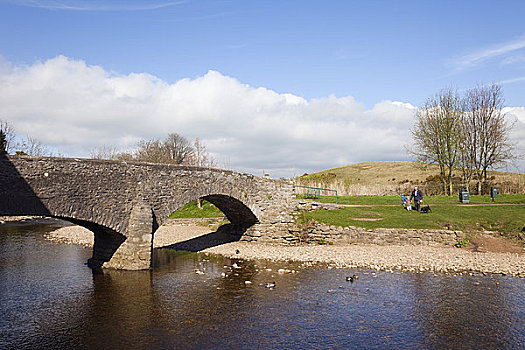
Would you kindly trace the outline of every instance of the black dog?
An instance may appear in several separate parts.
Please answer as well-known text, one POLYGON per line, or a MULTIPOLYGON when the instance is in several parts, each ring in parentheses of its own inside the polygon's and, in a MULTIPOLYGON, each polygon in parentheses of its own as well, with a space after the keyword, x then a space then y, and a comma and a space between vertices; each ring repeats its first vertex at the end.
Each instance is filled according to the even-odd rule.
POLYGON ((427 206, 421 208, 420 211, 422 213, 430 213, 432 211, 429 205, 425 205, 427 206))

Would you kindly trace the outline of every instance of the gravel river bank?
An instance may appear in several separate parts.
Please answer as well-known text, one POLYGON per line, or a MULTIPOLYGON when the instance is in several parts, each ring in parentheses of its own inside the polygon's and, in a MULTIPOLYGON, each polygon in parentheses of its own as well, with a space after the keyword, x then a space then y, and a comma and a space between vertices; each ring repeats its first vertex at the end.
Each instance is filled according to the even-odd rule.
MULTIPOLYGON (((265 259, 275 261, 294 261, 306 264, 326 264, 330 267, 343 268, 363 267, 379 270, 398 270, 418 272, 472 273, 492 273, 525 277, 525 253, 474 252, 453 247, 403 246, 351 245, 301 245, 289 246, 235 241, 231 242, 231 236, 211 231, 209 227, 173 221, 164 225, 155 233, 154 244, 155 249, 164 247, 180 250, 197 251, 213 254, 218 254, 228 257, 244 259, 265 259)), ((93 233, 79 226, 66 226, 49 233, 46 238, 56 242, 91 246, 93 242, 93 233)))

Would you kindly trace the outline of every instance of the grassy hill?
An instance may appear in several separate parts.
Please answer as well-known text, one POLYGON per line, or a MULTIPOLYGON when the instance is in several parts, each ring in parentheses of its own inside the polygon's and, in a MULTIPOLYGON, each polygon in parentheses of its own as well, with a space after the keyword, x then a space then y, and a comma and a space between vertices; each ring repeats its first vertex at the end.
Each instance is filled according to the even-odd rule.
MULTIPOLYGON (((353 164, 341 167, 326 170, 302 176, 296 179, 299 185, 337 189, 339 195, 395 195, 399 191, 406 191, 416 184, 425 189, 428 194, 437 193, 441 189, 438 166, 415 162, 405 161, 378 161, 353 164)), ((523 193, 525 189, 525 174, 512 173, 508 172, 488 171, 491 179, 491 184, 498 187, 502 193, 523 193)), ((457 188, 462 187, 460 172, 454 175, 454 181, 457 188)), ((476 181, 471 183, 474 185, 476 181)))

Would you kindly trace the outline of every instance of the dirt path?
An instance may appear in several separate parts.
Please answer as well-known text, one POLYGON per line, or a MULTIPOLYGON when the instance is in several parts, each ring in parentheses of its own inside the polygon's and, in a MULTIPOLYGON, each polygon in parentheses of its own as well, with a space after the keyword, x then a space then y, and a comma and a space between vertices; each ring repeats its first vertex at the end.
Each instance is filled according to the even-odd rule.
POLYGON ((470 239, 470 244, 463 249, 474 252, 484 252, 507 253, 512 253, 525 254, 525 250, 524 246, 514 243, 508 240, 501 237, 494 236, 488 233, 483 233, 474 238, 470 239))
MULTIPOLYGON (((426 202, 422 202, 422 204, 426 205, 428 204, 434 206, 476 206, 525 206, 525 203, 483 203, 475 204, 477 203, 472 204, 460 203, 432 203, 426 202)), ((319 204, 322 205, 328 205, 336 207, 402 207, 401 204, 346 204, 324 203, 319 204)), ((317 204, 320 202, 312 202, 317 204)))

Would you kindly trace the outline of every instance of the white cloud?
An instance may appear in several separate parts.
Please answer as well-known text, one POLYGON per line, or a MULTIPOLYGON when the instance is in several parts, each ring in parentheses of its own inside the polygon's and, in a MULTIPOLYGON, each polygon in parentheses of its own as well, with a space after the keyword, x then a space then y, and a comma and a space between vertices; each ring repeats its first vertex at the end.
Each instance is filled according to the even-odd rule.
MULTIPOLYGON (((462 56, 455 59, 453 63, 456 67, 457 70, 464 70, 480 64, 488 60, 498 57, 504 56, 510 53, 512 53, 525 48, 525 37, 522 36, 514 40, 501 43, 489 48, 478 50, 462 56)), ((514 62, 509 61, 510 58, 506 58, 501 62, 504 64, 509 64, 514 62)))
POLYGON ((519 172, 525 173, 525 107, 508 107, 503 109, 503 112, 506 113, 511 118, 508 120, 515 123, 511 133, 511 140, 515 143, 516 147, 517 154, 520 158, 510 168, 510 170, 516 170, 516 167, 519 172))
POLYGON ((506 58, 502 60, 501 64, 504 65, 522 64, 525 63, 525 55, 511 55, 513 56, 506 57, 506 58))
POLYGON ((92 0, 88 1, 82 0, 40 0, 36 1, 32 0, 9 0, 17 5, 31 7, 53 10, 78 11, 140 11, 161 9, 178 5, 185 3, 186 1, 161 1, 157 0, 149 1, 138 0, 133 1, 125 0, 121 0, 109 2, 104 0, 92 0))
POLYGON ((513 83, 525 81, 525 76, 521 76, 523 77, 518 77, 510 79, 500 81, 495 84, 502 85, 511 84, 513 83))
POLYGON ((331 96, 309 100, 289 94, 280 94, 262 87, 255 88, 213 70, 196 79, 183 79, 172 84, 146 73, 123 75, 62 56, 28 66, 17 66, 0 61, 0 119, 8 120, 20 135, 29 134, 67 156, 88 157, 91 150, 103 144, 123 149, 130 149, 141 139, 165 137, 168 132, 176 132, 190 139, 197 137, 203 140, 220 166, 261 175, 263 169, 274 177, 295 175, 362 161, 407 159, 403 146, 408 143, 415 107, 407 103, 384 101, 369 109, 350 96, 340 97, 331 96))

